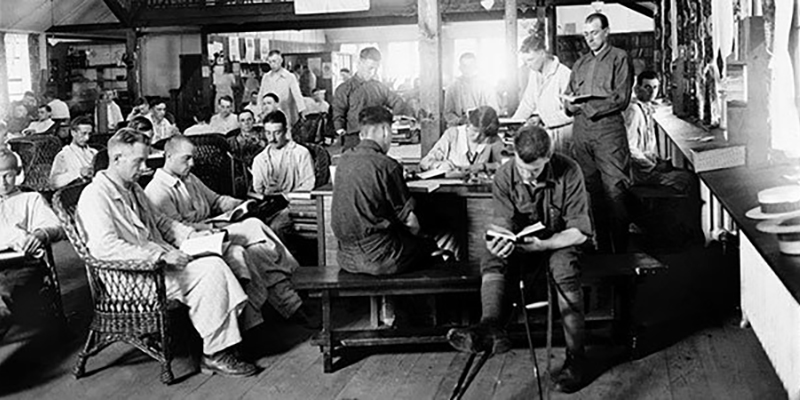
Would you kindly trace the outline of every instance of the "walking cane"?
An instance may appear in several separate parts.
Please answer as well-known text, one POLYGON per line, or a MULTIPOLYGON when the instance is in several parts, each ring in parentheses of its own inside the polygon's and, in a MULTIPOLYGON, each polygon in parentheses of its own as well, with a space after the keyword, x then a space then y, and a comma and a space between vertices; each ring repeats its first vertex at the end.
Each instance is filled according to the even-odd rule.
POLYGON ((525 296, 525 290, 524 279, 520 279, 519 286, 522 305, 522 309, 525 328, 535 377, 536 377, 539 399, 543 400, 543 395, 540 376, 538 366, 538 362, 536 358, 535 349, 533 343, 528 314, 527 309, 538 309, 548 305, 548 301, 536 302, 528 305, 525 296))

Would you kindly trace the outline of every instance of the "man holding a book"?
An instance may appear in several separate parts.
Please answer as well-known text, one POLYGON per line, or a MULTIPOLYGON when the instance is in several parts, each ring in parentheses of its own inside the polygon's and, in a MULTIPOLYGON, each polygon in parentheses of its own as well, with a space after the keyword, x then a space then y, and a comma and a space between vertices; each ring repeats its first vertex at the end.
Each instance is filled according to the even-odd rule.
POLYGON ((482 280, 481 293, 482 315, 479 325, 465 329, 455 329, 447 334, 451 345, 461 351, 474 352, 489 351, 496 354, 508 351, 510 345, 504 326, 509 317, 509 304, 517 299, 518 292, 513 291, 521 278, 543 267, 549 268, 556 291, 564 328, 567 348, 567 357, 561 373, 553 379, 557 390, 567 392, 575 392, 585 385, 584 316, 579 266, 580 248, 593 234, 589 213, 589 206, 581 170, 574 160, 552 151, 550 138, 543 128, 536 126, 523 126, 515 137, 515 158, 498 169, 493 181, 493 224, 487 232, 487 253, 481 264, 482 280))
POLYGON ((0 335, 9 322, 11 296, 17 288, 26 284, 39 271, 27 267, 26 260, 31 262, 31 267, 39 266, 39 260, 45 255, 44 248, 47 244, 63 239, 64 234, 59 221, 40 194, 35 192, 21 192, 17 186, 16 179, 22 168, 15 154, 5 147, 0 147, 0 265, 4 259, 10 262, 26 264, 23 268, 0 268, 0 335))
POLYGON ((300 323, 309 321, 301 307, 302 301, 292 286, 291 277, 298 264, 275 233, 260 220, 252 217, 257 204, 252 200, 245 201, 213 192, 191 172, 194 162, 195 147, 186 136, 173 136, 165 145, 165 165, 156 171, 145 192, 154 205, 168 217, 182 222, 200 230, 225 229, 231 242, 222 255, 245 289, 251 306, 244 311, 251 314, 249 320, 256 324, 261 321, 260 308, 268 301, 284 318, 291 319, 295 314, 300 323))
POLYGON ((178 249, 187 240, 208 235, 210 231, 201 231, 168 217, 156 209, 137 182, 146 167, 145 163, 149 152, 149 139, 141 133, 129 128, 122 128, 108 142, 109 167, 98 172, 92 182, 83 191, 77 205, 76 216, 81 233, 86 239, 87 248, 94 258, 109 260, 144 260, 164 264, 164 279, 167 297, 188 305, 190 320, 203 340, 202 372, 230 376, 249 376, 258 372, 254 365, 240 360, 233 349, 241 340, 239 317, 247 302, 247 296, 225 261, 219 257, 194 257, 178 249))

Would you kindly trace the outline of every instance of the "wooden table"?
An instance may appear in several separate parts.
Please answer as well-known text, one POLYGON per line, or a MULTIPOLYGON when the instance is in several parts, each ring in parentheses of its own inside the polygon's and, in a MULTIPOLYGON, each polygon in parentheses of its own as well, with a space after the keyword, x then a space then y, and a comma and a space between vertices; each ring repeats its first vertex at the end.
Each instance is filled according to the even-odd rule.
MULTIPOLYGON (((800 399, 800 257, 780 254, 775 236, 758 231, 755 227, 758 221, 745 218, 746 211, 758 205, 757 191, 776 186, 791 184, 783 175, 797 174, 798 168, 792 165, 770 165, 756 168, 746 166, 699 173, 699 177, 712 196, 712 201, 718 201, 730 216, 739 233, 740 275, 741 304, 743 326, 750 324, 788 393, 788 399, 800 399)), ((693 143, 687 139, 705 132, 671 115, 671 109, 662 109, 656 116, 656 121, 675 147, 684 155, 693 143)))

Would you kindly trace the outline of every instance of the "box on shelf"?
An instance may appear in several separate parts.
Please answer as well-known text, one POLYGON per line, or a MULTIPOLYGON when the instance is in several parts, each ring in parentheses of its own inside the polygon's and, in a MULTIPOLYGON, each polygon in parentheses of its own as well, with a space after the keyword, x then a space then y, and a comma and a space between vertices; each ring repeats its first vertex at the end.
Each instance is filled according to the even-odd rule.
POLYGON ((740 166, 745 165, 746 161, 746 147, 742 145, 723 143, 711 143, 690 149, 691 162, 696 173, 740 166))

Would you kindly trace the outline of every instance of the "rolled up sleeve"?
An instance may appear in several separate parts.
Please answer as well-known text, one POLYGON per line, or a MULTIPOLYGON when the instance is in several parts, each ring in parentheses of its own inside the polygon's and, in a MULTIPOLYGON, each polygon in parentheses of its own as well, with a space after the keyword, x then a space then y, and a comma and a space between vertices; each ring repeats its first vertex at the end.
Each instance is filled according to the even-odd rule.
POLYGON ((564 212, 562 216, 566 229, 575 228, 588 237, 592 237, 593 233, 593 229, 589 214, 589 208, 587 195, 583 175, 579 168, 575 168, 567 172, 565 179, 565 189, 564 212))

